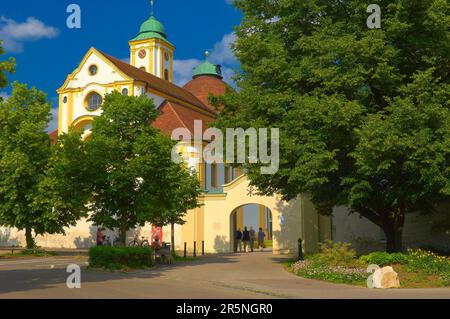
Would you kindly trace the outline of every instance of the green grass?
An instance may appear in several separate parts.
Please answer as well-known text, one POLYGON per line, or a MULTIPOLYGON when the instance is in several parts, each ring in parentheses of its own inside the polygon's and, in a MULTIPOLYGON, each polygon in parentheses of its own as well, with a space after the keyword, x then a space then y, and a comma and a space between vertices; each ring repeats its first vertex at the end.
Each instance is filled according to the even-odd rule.
POLYGON ((348 247, 341 245, 331 244, 319 253, 306 256, 306 260, 301 262, 292 261, 288 261, 283 264, 284 268, 304 278, 313 279, 336 283, 362 286, 366 286, 367 279, 369 275, 366 271, 368 265, 375 264, 381 267, 391 265, 397 273, 399 277, 401 288, 431 288, 450 287, 450 259, 445 256, 440 256, 431 252, 422 250, 408 250, 408 253, 402 254, 403 253, 388 254, 384 252, 377 252, 357 258, 355 253, 348 247))
POLYGON ((199 257, 187 256, 185 257, 177 255, 172 255, 173 261, 178 262, 187 262, 194 261, 199 259, 199 257))
POLYGON ((27 249, 25 250, 17 251, 17 252, 0 255, 0 258, 7 259, 21 258, 34 257, 41 257, 41 258, 45 257, 49 257, 56 256, 56 252, 49 252, 44 250, 38 249, 27 249))

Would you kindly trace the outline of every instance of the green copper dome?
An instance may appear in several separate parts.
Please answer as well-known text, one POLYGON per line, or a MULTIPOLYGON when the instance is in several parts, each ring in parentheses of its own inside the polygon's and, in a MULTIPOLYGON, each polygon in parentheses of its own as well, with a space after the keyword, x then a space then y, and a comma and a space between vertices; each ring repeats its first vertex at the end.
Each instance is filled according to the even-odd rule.
POLYGON ((222 75, 221 67, 222 66, 213 64, 208 61, 209 52, 207 50, 205 53, 206 59, 207 60, 203 63, 194 68, 193 74, 193 78, 206 75, 209 76, 213 76, 217 77, 221 79, 223 78, 222 75))
POLYGON ((157 20, 154 16, 151 16, 150 18, 141 25, 140 32, 139 34, 148 33, 155 32, 153 33, 158 33, 165 38, 167 37, 165 33, 165 29, 162 23, 157 20))
POLYGON ((165 29, 162 23, 160 22, 152 15, 152 16, 141 25, 140 31, 137 37, 131 40, 135 41, 155 38, 163 40, 167 42, 168 42, 167 37, 165 33, 165 29))

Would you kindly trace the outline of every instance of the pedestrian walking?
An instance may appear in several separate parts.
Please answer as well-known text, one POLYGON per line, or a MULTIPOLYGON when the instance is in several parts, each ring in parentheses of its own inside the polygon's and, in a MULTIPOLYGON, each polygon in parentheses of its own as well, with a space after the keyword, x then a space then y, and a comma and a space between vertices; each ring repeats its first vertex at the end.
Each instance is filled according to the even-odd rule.
POLYGON ((236 242, 236 247, 235 251, 237 252, 239 249, 239 252, 242 252, 242 240, 243 234, 239 228, 236 232, 236 238, 235 236, 236 242))
POLYGON ((104 244, 105 239, 105 235, 103 234, 103 230, 102 228, 98 228, 97 232, 97 236, 96 241, 97 246, 103 246, 104 244))
POLYGON ((249 229, 250 237, 250 248, 251 252, 254 252, 254 246, 256 233, 254 229, 253 230, 253 226, 250 226, 250 231, 249 229))
POLYGON ((247 227, 244 228, 243 237, 244 251, 245 253, 249 251, 248 250, 247 248, 249 247, 250 239, 250 234, 247 228, 247 227))
POLYGON ((264 248, 265 235, 264 230, 263 232, 262 228, 259 228, 258 237, 258 247, 259 247, 262 252, 264 248))

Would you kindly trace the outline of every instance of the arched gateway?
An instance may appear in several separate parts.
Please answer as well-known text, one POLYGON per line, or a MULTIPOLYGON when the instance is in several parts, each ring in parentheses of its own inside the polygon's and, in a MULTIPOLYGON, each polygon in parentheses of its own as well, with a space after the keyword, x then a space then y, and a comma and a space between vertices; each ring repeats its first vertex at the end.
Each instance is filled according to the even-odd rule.
POLYGON ((297 250, 299 237, 305 239, 305 251, 315 251, 318 241, 331 237, 331 226, 328 218, 324 218, 318 215, 307 198, 303 196, 289 202, 284 201, 278 196, 259 196, 249 185, 249 181, 246 176, 242 175, 230 183, 223 186, 223 192, 219 193, 201 195, 200 200, 202 206, 188 213, 185 224, 181 229, 181 241, 187 243, 189 251, 193 249, 193 243, 197 243, 197 252, 201 249, 203 241, 205 253, 224 253, 233 252, 233 228, 231 214, 240 207, 250 204, 256 204, 269 209, 272 215, 272 237, 274 254, 289 253, 295 254, 297 250))

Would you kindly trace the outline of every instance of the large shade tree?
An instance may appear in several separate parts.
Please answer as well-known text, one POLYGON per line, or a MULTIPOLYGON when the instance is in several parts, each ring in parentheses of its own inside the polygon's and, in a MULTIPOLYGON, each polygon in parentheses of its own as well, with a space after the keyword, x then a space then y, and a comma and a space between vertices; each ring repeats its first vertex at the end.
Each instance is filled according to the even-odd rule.
MULTIPOLYGON (((28 89, 25 84, 14 83, 11 96, 5 101, 0 102, 0 225, 17 228, 25 231, 26 242, 27 248, 34 248, 36 235, 64 233, 64 228, 75 224, 81 215, 77 209, 80 199, 81 187, 70 189, 64 194, 64 189, 79 172, 71 171, 67 160, 59 156, 60 147, 52 148, 50 139, 46 131, 48 124, 51 119, 51 106, 44 93, 34 88, 28 89)), ((78 147, 73 148, 67 142, 67 149, 72 148, 72 155, 79 152, 78 147)))
POLYGON ((380 5, 382 16, 381 29, 369 29, 366 24, 368 2, 363 0, 280 0, 238 0, 234 3, 244 13, 243 21, 236 31, 235 51, 243 71, 236 77, 239 89, 214 102, 226 106, 217 123, 218 127, 278 127, 281 131, 280 153, 280 170, 275 175, 261 175, 258 165, 246 165, 251 183, 265 194, 281 193, 287 200, 307 192, 321 214, 331 214, 334 206, 344 205, 382 228, 387 236, 387 251, 401 251, 405 214, 416 211, 428 212, 434 210, 439 203, 450 198, 449 109, 450 29, 449 6, 447 0, 404 0, 370 1, 380 5))
POLYGON ((195 174, 191 173, 183 163, 179 164, 172 161, 171 153, 174 143, 167 135, 152 127, 152 123, 158 115, 152 99, 145 96, 135 97, 126 96, 115 92, 105 97, 102 114, 93 121, 92 136, 86 141, 86 162, 89 169, 92 195, 89 201, 90 219, 98 225, 119 230, 121 244, 126 245, 126 232, 138 226, 143 226, 148 222, 156 222, 162 226, 183 215, 188 210, 198 206, 197 198, 200 193, 200 186, 195 174))

